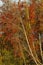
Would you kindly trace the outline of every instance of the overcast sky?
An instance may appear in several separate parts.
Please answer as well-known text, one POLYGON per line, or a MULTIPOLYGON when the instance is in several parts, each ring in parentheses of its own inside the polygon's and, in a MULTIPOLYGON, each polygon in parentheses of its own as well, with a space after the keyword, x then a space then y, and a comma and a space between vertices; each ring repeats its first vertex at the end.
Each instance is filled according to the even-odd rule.
MULTIPOLYGON (((3 6, 4 3, 0 0, 0 7, 3 6)), ((9 0, 13 3, 15 1, 16 2, 20 1, 18 0, 9 0)), ((21 0, 21 1, 25 1, 23 0, 21 0)), ((27 1, 28 1, 30 0, 25 0, 27 1)))

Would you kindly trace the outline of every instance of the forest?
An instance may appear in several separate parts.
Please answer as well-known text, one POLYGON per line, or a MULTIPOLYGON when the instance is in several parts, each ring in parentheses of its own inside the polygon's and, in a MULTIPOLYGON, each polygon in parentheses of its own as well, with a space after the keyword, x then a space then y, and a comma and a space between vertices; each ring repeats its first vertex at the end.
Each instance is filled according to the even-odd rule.
POLYGON ((18 3, 14 2, 13 3, 9 0, 0 0, 4 3, 1 7, 0 5, 0 65, 43 65, 43 0, 30 0, 30 2, 26 2, 26 0, 25 0, 22 2, 19 0, 18 3))

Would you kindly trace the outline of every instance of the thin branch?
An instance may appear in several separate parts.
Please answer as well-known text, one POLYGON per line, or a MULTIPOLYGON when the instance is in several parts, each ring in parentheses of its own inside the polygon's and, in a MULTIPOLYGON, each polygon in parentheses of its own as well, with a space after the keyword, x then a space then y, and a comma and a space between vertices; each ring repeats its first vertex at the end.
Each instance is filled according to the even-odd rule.
POLYGON ((26 65, 26 63, 23 51, 22 47, 20 43, 20 39, 18 42, 21 54, 22 54, 22 57, 24 61, 24 64, 26 65))
POLYGON ((43 62, 43 57, 42 50, 41 39, 41 35, 39 33, 39 39, 40 51, 42 60, 43 62))
POLYGON ((20 15, 20 20, 24 31, 24 35, 25 35, 28 46, 32 56, 34 61, 35 61, 36 65, 38 65, 38 64, 32 52, 29 42, 27 36, 24 25, 23 24, 21 16, 20 15))
MULTIPOLYGON (((36 58, 37 62, 42 65, 42 64, 38 59, 38 58, 35 48, 34 41, 33 43, 34 51, 36 58)), ((29 25, 30 29, 32 29, 30 23, 29 25)))

